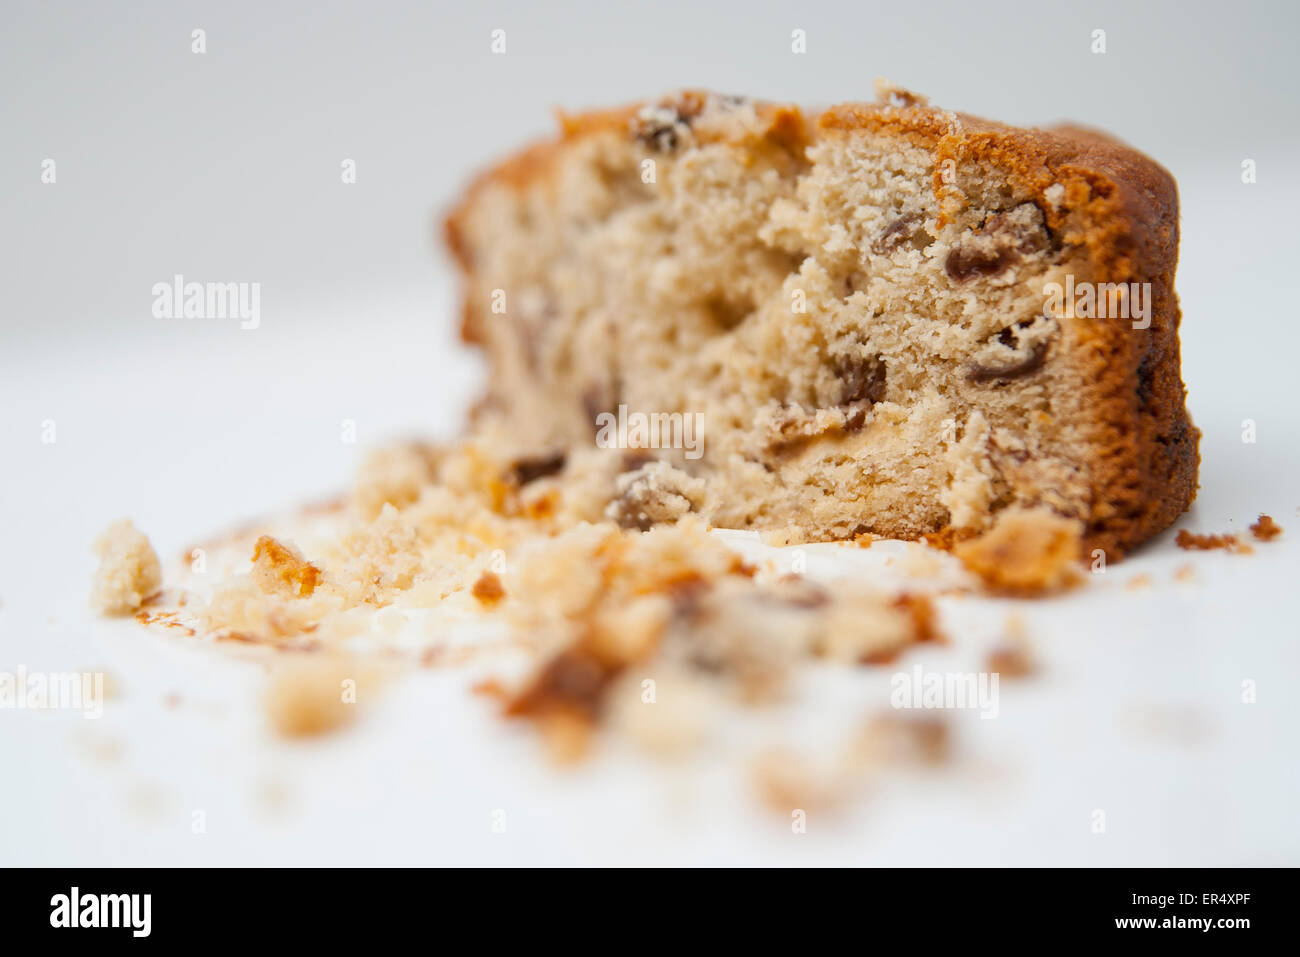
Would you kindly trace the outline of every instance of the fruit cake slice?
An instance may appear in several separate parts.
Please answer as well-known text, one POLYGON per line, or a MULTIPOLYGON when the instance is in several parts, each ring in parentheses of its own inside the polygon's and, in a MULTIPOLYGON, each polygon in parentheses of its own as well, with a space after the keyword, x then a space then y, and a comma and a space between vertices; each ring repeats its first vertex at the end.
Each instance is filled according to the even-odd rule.
POLYGON ((465 280, 463 337, 487 349, 491 383, 475 414, 476 425, 532 463, 560 484, 601 446, 617 479, 584 485, 611 517, 643 527, 693 511, 726 528, 782 530, 807 541, 860 536, 963 538, 988 528, 1003 510, 1054 515, 1076 524, 1081 545, 1116 557, 1169 525, 1195 497, 1199 434, 1188 418, 1179 362, 1179 308, 1173 287, 1178 241, 1178 199, 1172 176, 1148 158, 1102 134, 1075 129, 1018 129, 930 107, 920 96, 881 84, 876 104, 847 104, 819 112, 701 92, 683 92, 651 103, 560 118, 560 133, 483 174, 449 218, 446 233, 465 280), (659 434, 634 427, 658 414, 659 434))

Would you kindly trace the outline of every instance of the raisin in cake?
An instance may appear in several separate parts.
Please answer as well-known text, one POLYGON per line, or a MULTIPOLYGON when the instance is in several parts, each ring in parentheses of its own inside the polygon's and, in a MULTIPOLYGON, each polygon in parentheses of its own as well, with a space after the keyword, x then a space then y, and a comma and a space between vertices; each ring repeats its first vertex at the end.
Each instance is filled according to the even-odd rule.
POLYGON ((1178 199, 1172 176, 1148 158, 1104 135, 1072 128, 1022 130, 930 107, 921 97, 882 84, 877 103, 842 105, 820 112, 693 91, 617 110, 562 116, 558 137, 533 146, 482 175, 447 221, 447 239, 464 272, 463 336, 486 349, 491 381, 474 420, 527 462, 547 462, 545 481, 559 482, 592 463, 601 413, 682 414, 701 424, 701 448, 599 449, 613 478, 590 488, 604 514, 641 527, 696 512, 718 526, 788 531, 810 541, 860 536, 964 538, 989 528, 1003 511, 1051 515, 1077 523, 1081 545, 1117 556, 1168 526, 1195 497, 1199 434, 1188 418, 1179 362, 1179 308, 1173 286, 1178 240, 1178 199), (1098 289, 1091 313, 1078 297, 1098 289))

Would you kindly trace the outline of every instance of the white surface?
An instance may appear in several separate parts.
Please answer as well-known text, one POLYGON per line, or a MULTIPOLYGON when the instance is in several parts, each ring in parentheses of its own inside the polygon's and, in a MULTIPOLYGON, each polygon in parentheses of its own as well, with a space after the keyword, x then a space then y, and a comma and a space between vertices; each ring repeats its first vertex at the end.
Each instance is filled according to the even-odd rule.
MULTIPOLYGON (((785 7, 709 19, 704 33, 683 38, 672 10, 634 21, 561 13, 545 20, 546 42, 527 40, 542 21, 524 11, 494 10, 519 39, 521 58, 500 65, 465 52, 490 23, 326 8, 314 19, 259 4, 229 15, 201 5, 103 24, 101 7, 46 9, 5 5, 2 105, 6 295, 0 379, 0 670, 110 670, 123 688, 98 722, 64 712, 0 711, 0 864, 724 862, 1155 864, 1300 863, 1296 576, 1300 565, 1300 412, 1295 401, 1295 177, 1294 60, 1282 48, 1293 6, 1203 20, 1099 6, 1114 54, 1045 72, 1027 91, 1013 49, 1057 49, 1095 24, 1035 4, 1033 17, 989 17, 971 4, 857 33, 833 11, 811 11, 837 46, 796 66, 762 47, 768 29, 789 36, 785 7), (1180 553, 1167 535, 1078 594, 1020 608, 1044 670, 1037 679, 1003 685, 998 719, 957 714, 959 763, 949 770, 881 781, 842 819, 811 818, 806 836, 759 806, 737 762, 770 739, 811 746, 884 705, 890 669, 808 671, 791 712, 733 723, 699 765, 675 770, 618 749, 569 774, 549 770, 528 730, 500 723, 455 673, 422 672, 397 686, 350 732, 309 746, 276 743, 262 725, 260 669, 123 624, 93 621, 85 609, 91 539, 111 518, 130 514, 167 556, 227 524, 342 487, 359 450, 339 441, 340 420, 355 419, 363 446, 395 434, 449 434, 473 391, 479 369, 452 341, 453 291, 429 263, 428 214, 477 161, 541 126, 546 104, 602 101, 697 81, 747 92, 823 101, 864 94, 875 72, 915 85, 949 105, 1022 122, 1063 114, 1115 128, 1171 166, 1183 198, 1184 368, 1194 416, 1204 431, 1201 500, 1182 524, 1200 531, 1239 531, 1266 510, 1289 531, 1250 556, 1180 553), (148 315, 150 285, 179 271, 200 279, 264 281, 263 327, 248 333, 216 320, 163 322, 148 315), (954 73, 922 43, 959 51, 967 38, 993 51, 976 77, 954 73), (206 20, 214 50, 201 65, 169 46, 206 20), (351 194, 336 182, 339 158, 359 154, 361 179, 351 194), (1229 109, 1215 135, 1193 122, 1205 102, 1229 109), (44 155, 60 158, 57 186, 35 182, 44 155), (1240 184, 1239 161, 1260 159, 1259 183, 1240 184), (610 70, 609 93, 589 87, 595 69, 610 70), (1258 704, 1241 703, 1242 680, 1257 681, 1258 704), (1107 812, 1107 834, 1090 833, 1093 809, 1107 812), (869 50, 843 48, 847 36, 876 37, 869 50), (1242 444, 1241 421, 1256 421, 1258 442, 1242 444), (41 443, 43 421, 57 422, 57 443, 41 443), (1193 584, 1173 581, 1182 564, 1196 567, 1193 584), (494 810, 506 811, 506 833, 491 832, 494 810), (191 832, 194 811, 206 813, 206 834, 191 832), (1154 581, 1146 590, 1123 587, 1141 573, 1154 581)), ((906 656, 933 669, 977 669, 1009 605, 972 601, 944 606, 953 645, 906 656)))

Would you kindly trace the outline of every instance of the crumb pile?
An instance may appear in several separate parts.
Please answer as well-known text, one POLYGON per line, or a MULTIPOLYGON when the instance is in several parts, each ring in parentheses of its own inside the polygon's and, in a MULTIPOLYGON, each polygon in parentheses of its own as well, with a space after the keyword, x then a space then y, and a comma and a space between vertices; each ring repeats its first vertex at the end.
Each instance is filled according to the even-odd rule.
MULTIPOLYGON (((590 731, 603 717, 618 722, 616 701, 633 699, 647 669, 681 689, 745 703, 775 700, 802 659, 884 664, 913 643, 940 640, 937 612, 925 591, 848 581, 823 585, 788 570, 753 565, 692 514, 642 531, 590 512, 587 488, 544 461, 494 458, 497 442, 469 440, 442 449, 413 443, 377 450, 367 459, 349 496, 299 521, 296 541, 269 525, 190 549, 169 588, 161 591, 160 563, 145 537, 125 522, 106 532, 93 597, 99 609, 215 642, 311 654, 312 664, 278 664, 269 707, 273 727, 287 734, 308 734, 339 727, 349 715, 337 707, 339 669, 355 671, 362 658, 403 656, 427 664, 473 660, 481 651, 521 651, 528 664, 482 684, 500 699, 503 713, 537 721, 557 757, 581 753, 590 731), (452 648, 437 639, 440 626, 458 618, 490 626, 469 647, 452 648), (426 641, 410 643, 408 626, 427 613, 426 641)), ((587 472, 638 471, 621 451, 599 450, 607 461, 587 472)), ((659 743, 690 738, 681 727, 659 743)))
MULTIPOLYGON (((184 562, 164 590, 161 565, 146 537, 126 521, 113 524, 95 545, 102 561, 91 591, 96 608, 209 641, 308 654, 279 657, 267 707, 272 726, 287 735, 314 734, 347 724, 355 709, 339 708, 339 682, 373 662, 403 659, 426 665, 469 663, 497 655, 510 666, 481 681, 478 688, 499 700, 503 714, 537 722, 555 758, 570 759, 585 753, 593 729, 603 723, 617 726, 658 752, 680 749, 698 733, 687 720, 646 722, 646 709, 633 708, 648 674, 701 704, 722 699, 745 704, 777 701, 801 662, 819 659, 852 664, 887 664, 915 643, 944 640, 933 587, 946 567, 960 591, 1027 597, 1052 593, 1081 583, 1078 523, 1043 510, 1006 509, 988 532, 939 543, 952 554, 915 544, 913 586, 853 579, 821 583, 789 569, 749 561, 690 512, 643 530, 593 512, 585 476, 636 475, 646 464, 619 450, 597 450, 581 471, 564 470, 553 460, 501 458, 498 441, 472 438, 447 447, 407 444, 378 449, 367 458, 348 497, 300 515, 289 534, 271 524, 187 550, 184 562), (480 626, 460 645, 442 640, 446 625, 459 621, 480 626)), ((989 657, 990 668, 1009 677, 1033 672, 1032 658, 1019 634, 989 657)), ((1273 539, 1282 530, 1266 515, 1251 527, 1258 540, 1273 539)))

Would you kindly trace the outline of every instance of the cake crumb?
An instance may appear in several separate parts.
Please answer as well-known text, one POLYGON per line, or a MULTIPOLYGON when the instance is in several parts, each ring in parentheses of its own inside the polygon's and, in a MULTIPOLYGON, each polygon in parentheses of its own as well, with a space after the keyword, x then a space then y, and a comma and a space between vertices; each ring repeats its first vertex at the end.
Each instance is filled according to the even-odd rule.
POLYGON ((282 543, 268 535, 262 535, 256 541, 252 558, 253 567, 252 578, 262 592, 288 598, 311 597, 320 580, 320 568, 304 560, 302 555, 293 545, 282 543))
POLYGON ((111 524, 95 541, 92 548, 101 561, 92 581, 91 604, 94 609, 105 615, 126 615, 138 610, 145 602, 160 591, 162 582, 161 566, 156 552, 147 537, 135 528, 129 519, 122 519, 111 524))
POLYGON ((1126 583, 1126 587, 1130 590, 1140 590, 1151 586, 1152 580, 1149 575, 1143 573, 1135 576, 1126 583))
POLYGON ((1220 550, 1249 554, 1252 550, 1249 546, 1240 543, 1236 535, 1230 533, 1218 534, 1196 534, 1183 529, 1178 531, 1174 543, 1183 550, 1196 550, 1201 551, 1220 550))
POLYGON ((330 658, 308 658, 282 663, 277 667, 268 690, 266 702, 267 715, 274 730, 285 737, 301 737, 312 736, 335 730, 352 722, 356 716, 356 667, 346 660, 330 658))
POLYGON ((788 814, 795 811, 832 813, 842 809, 850 790, 850 782, 839 769, 820 765, 809 758, 786 748, 771 748, 758 755, 751 765, 752 779, 763 804, 774 812, 788 814))
POLYGON ((1271 516, 1261 513, 1256 523, 1249 526, 1250 531, 1257 540, 1266 542, 1275 539, 1283 532, 1283 528, 1274 521, 1271 516))
POLYGON ((978 532, 970 528, 959 528, 952 525, 948 525, 936 532, 926 533, 922 536, 922 540, 931 547, 946 552, 953 552, 958 544, 971 540, 978 536, 978 532))
POLYGON ((498 604, 506 593, 500 578, 496 573, 490 570, 485 570, 475 582, 472 588, 472 595, 482 604, 489 607, 498 604))
POLYGON ((1080 553, 1082 529, 1080 522, 1062 517, 1046 509, 1009 508, 1000 514, 991 529, 976 537, 953 545, 952 552, 995 593, 1029 597, 1059 591, 1077 582, 1081 576, 1076 562, 1080 553))
POLYGON ((655 666, 653 679, 636 674, 627 674, 610 692, 609 725, 646 752, 664 760, 679 759, 697 750, 706 739, 711 720, 721 696, 710 678, 692 674, 688 667, 661 661, 655 666))
POLYGON ((150 609, 143 608, 135 612, 134 617, 136 621, 143 625, 177 630, 189 637, 196 633, 195 629, 181 620, 178 612, 166 611, 154 611, 150 609))
POLYGON ((1187 583, 1195 580, 1195 571, 1192 565, 1181 565, 1175 572, 1174 576, 1177 581, 1187 583))
POLYGON ((549 712, 542 717, 539 723, 543 744, 548 758, 555 765, 566 766, 578 763, 588 755, 592 745, 593 723, 580 713, 566 709, 558 709, 549 712))
POLYGON ((876 715, 864 728, 857 744, 858 758, 868 764, 885 763, 907 765, 939 766, 951 760, 952 746, 950 728, 944 718, 931 715, 909 715, 895 710, 876 715))
POLYGON ((857 593, 840 586, 835 597, 821 613, 822 634, 818 644, 823 655, 833 660, 870 665, 891 664, 910 646, 916 643, 943 640, 937 626, 937 614, 928 596, 905 594, 890 600, 869 592, 857 593))
POLYGON ((471 693, 489 698, 502 705, 508 704, 512 696, 510 689, 496 677, 488 677, 478 681, 471 686, 471 693))
POLYGON ((1004 623, 1002 631, 1002 639, 990 652, 987 659, 987 669, 1004 677, 1024 677, 1037 670, 1037 664, 1031 650, 1024 620, 1019 614, 1010 614, 1004 623))
POLYGON ((993 649, 989 654, 986 669, 1005 678, 1018 678, 1033 674, 1036 669, 1035 663, 1028 649, 1022 644, 1004 644, 993 649))

